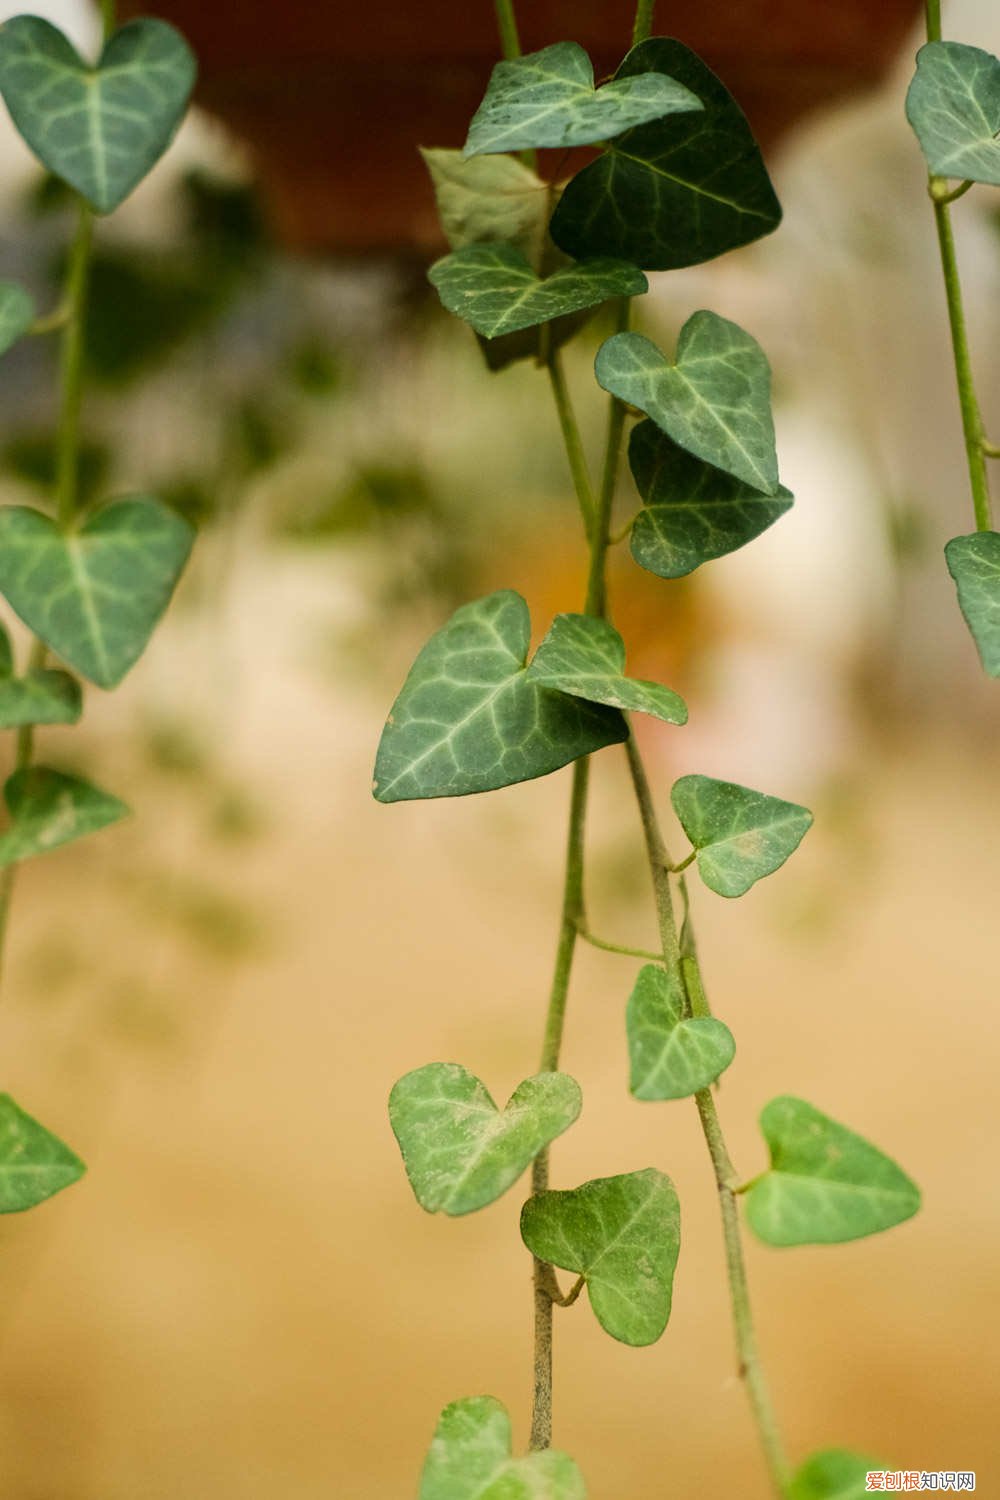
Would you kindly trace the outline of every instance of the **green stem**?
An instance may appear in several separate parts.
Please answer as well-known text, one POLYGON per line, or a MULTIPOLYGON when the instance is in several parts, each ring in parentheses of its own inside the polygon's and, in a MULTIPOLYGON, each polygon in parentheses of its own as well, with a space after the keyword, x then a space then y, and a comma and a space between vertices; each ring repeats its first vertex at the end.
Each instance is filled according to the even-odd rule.
POLYGON ((521 47, 517 23, 512 0, 495 0, 495 8, 503 58, 509 61, 521 57, 521 47))
POLYGON ((57 520, 62 529, 68 529, 74 522, 77 502, 79 433, 83 383, 84 324, 93 221, 93 214, 87 205, 81 202, 76 233, 71 246, 64 299, 66 319, 63 329, 60 363, 60 410, 56 443, 56 480, 55 493, 57 520))
POLYGON ((926 28, 928 41, 940 41, 942 37, 941 8, 941 0, 926 0, 926 28))
POLYGON ((599 938, 584 925, 580 925, 578 931, 581 939, 597 949, 611 953, 656 962, 661 962, 661 954, 658 952, 620 944, 599 938))
POLYGON ((992 530, 990 492, 983 444, 984 428, 975 390, 960 280, 949 206, 945 202, 934 200, 932 191, 932 198, 944 280, 960 407, 977 531, 992 530))
POLYGON ((101 8, 103 39, 106 43, 115 30, 117 25, 116 0, 101 0, 101 8))
POLYGON ((559 353, 550 342, 546 362, 561 429, 586 536, 589 540, 593 533, 595 504, 593 492, 579 429, 572 406, 559 353))
MULTIPOLYGON (((720 1204, 731 1305, 740 1375, 745 1380, 751 1407, 775 1493, 784 1500, 788 1493, 790 1474, 760 1359, 752 1315, 735 1192, 739 1181, 727 1149, 711 1090, 701 1090, 694 1097, 714 1171, 720 1204)), ((669 970, 684 972, 669 880, 670 859, 658 822, 648 780, 634 737, 630 735, 626 749, 646 844, 661 935, 663 962, 669 970)))
MULTIPOLYGON (((585 612, 600 617, 605 614, 607 605, 606 574, 607 553, 610 543, 610 522, 620 462, 626 412, 625 405, 613 396, 610 402, 604 464, 591 538, 591 553, 585 612)), ((627 298, 620 299, 616 331, 621 332, 628 330, 630 318, 630 303, 627 298)))
POLYGON ((632 45, 634 46, 646 40, 651 34, 655 4, 655 0, 638 0, 633 28, 632 45))

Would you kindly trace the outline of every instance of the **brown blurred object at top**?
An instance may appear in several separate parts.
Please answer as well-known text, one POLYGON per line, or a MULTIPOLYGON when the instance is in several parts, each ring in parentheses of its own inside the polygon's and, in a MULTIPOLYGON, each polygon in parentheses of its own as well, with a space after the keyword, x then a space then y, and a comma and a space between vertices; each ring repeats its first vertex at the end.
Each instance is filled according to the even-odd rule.
MULTIPOLYGON (((158 0, 153 7, 129 0, 119 6, 124 19, 153 10, 181 28, 199 57, 197 101, 224 120, 250 147, 275 229, 287 244, 298 250, 359 252, 380 249, 435 251, 442 245, 429 185, 416 153, 416 146, 459 146, 500 52, 492 0, 282 0, 158 0)), ((660 0, 654 32, 678 37, 704 57, 736 96, 765 148, 810 111, 876 83, 904 41, 920 9, 916 0, 660 0)), ((593 56, 597 78, 613 72, 628 47, 634 11, 632 0, 521 0, 518 17, 524 51, 573 38, 593 56)))

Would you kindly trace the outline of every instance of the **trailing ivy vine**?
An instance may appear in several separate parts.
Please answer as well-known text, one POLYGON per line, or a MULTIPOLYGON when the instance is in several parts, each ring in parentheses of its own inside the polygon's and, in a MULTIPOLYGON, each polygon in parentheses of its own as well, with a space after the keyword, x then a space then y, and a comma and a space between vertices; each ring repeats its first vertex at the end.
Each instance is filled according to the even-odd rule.
MULTIPOLYGON (((8 630, 0 623, 0 728, 14 732, 14 768, 3 788, 8 820, 0 833, 0 959, 7 931, 18 863, 113 824, 130 811, 116 796, 87 781, 35 760, 35 728, 76 724, 84 709, 80 677, 104 689, 115 688, 142 653, 177 584, 195 538, 190 524, 152 495, 131 495, 83 506, 79 482, 81 408, 84 388, 84 341, 89 269, 96 217, 113 213, 163 155, 185 114, 195 75, 195 61, 184 39, 166 22, 145 18, 117 28, 113 0, 102 0, 103 46, 98 62, 89 65, 57 27, 33 15, 16 16, 0 26, 0 90, 18 132, 44 168, 72 190, 77 224, 68 255, 63 296, 57 308, 39 315, 29 290, 11 281, 0 281, 0 355, 25 336, 59 336, 55 488, 48 511, 14 504, 0 508, 0 593, 33 637, 22 669, 17 667, 8 630)), ((0 1095, 0 1213, 28 1209, 78 1179, 85 1168, 77 1156, 6 1095, 0 1095)))
POLYGON ((577 940, 649 960, 623 986, 622 1080, 639 1101, 694 1100, 718 1193, 736 1349, 773 1492, 789 1500, 852 1497, 864 1489, 867 1460, 846 1450, 828 1450, 795 1467, 787 1458, 757 1348, 742 1242, 740 1199, 751 1231, 767 1245, 824 1244, 856 1239, 896 1225, 917 1212, 917 1186, 883 1152, 809 1102, 784 1095, 765 1104, 759 1121, 770 1164, 747 1181, 729 1156, 713 1089, 737 1051, 732 1032, 710 1009, 702 980, 686 871, 723 897, 736 898, 789 859, 813 821, 805 807, 734 782, 688 774, 674 784, 670 800, 691 847, 676 862, 666 847, 649 778, 628 715, 641 711, 680 729, 689 713, 676 691, 626 674, 626 647, 608 612, 606 561, 627 423, 639 413, 627 451, 641 506, 627 529, 635 562, 664 579, 677 578, 750 542, 786 513, 793 499, 779 481, 767 357, 751 334, 709 310, 693 310, 672 353, 631 329, 631 300, 647 290, 647 272, 699 264, 776 230, 781 209, 746 118, 720 80, 680 41, 651 36, 652 3, 639 3, 631 47, 611 80, 594 88, 592 63, 573 41, 522 57, 511 0, 496 0, 503 51, 462 151, 425 151, 451 252, 429 271, 443 304, 481 336, 491 368, 533 354, 547 372, 591 558, 582 612, 557 616, 532 657, 527 604, 515 592, 501 591, 462 606, 421 650, 392 708, 378 748, 373 792, 380 802, 482 793, 573 766, 562 909, 539 1066, 501 1110, 483 1082, 456 1062, 430 1062, 409 1073, 391 1090, 390 1117, 416 1199, 427 1210, 463 1215, 496 1200, 531 1166, 531 1194, 521 1212, 521 1235, 534 1264, 534 1392, 529 1455, 513 1457, 509 1417, 491 1396, 461 1398, 443 1411, 423 1469, 419 1500, 580 1500, 586 1489, 576 1462, 553 1449, 553 1308, 574 1305, 584 1288, 601 1327, 626 1345, 652 1344, 669 1323, 682 1214, 674 1184, 660 1167, 633 1168, 565 1190, 549 1187, 550 1148, 580 1113, 580 1087, 558 1068, 577 940), (590 934, 584 898, 585 824, 592 756, 617 744, 625 746, 648 863, 660 948, 645 955, 590 934), (617 307, 617 329, 596 354, 595 379, 610 397, 603 471, 592 483, 559 352, 589 310, 610 298, 617 307), (593 145, 600 153, 566 184, 546 183, 536 172, 539 147, 593 145), (564 1293, 557 1269, 577 1277, 564 1293))

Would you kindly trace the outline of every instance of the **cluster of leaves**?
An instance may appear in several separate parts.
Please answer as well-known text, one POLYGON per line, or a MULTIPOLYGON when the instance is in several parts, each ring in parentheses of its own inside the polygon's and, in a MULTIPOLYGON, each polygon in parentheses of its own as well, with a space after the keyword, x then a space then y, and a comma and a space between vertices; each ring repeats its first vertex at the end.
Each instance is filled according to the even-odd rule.
MULTIPOLYGON (((931 40, 918 53, 916 72, 907 94, 906 113, 923 152, 931 178, 931 193, 946 218, 948 200, 974 184, 1000 186, 1000 59, 979 48, 956 42, 931 40), (960 179, 961 187, 950 190, 949 179, 960 179)), ((945 548, 947 565, 956 586, 959 606, 978 649, 983 668, 992 677, 1000 677, 1000 534, 981 521, 975 532, 950 539, 945 548)), ((974 411, 972 433, 966 418, 966 442, 995 458, 998 451, 983 439, 972 389, 962 392, 964 415, 970 403, 974 411)))
MULTIPOLYGON (((195 539, 190 524, 153 496, 133 495, 88 507, 58 506, 56 515, 21 505, 0 508, 0 594, 36 639, 27 671, 17 673, 8 633, 0 626, 0 727, 17 732, 17 768, 3 787, 9 822, 0 835, 0 868, 14 865, 116 822, 129 811, 117 797, 77 777, 31 762, 33 729, 40 725, 72 725, 82 715, 81 677, 103 689, 114 688, 138 659, 171 597, 195 539), (56 669, 45 665, 50 651, 63 663, 56 669)), ((167 148, 186 110, 195 75, 195 59, 174 28, 157 20, 134 21, 110 35, 95 66, 85 62, 58 28, 35 16, 18 16, 0 26, 0 88, 14 124, 43 167, 73 192, 88 238, 68 281, 66 305, 36 330, 65 325, 64 339, 80 341, 90 214, 109 214, 136 187, 167 148)), ((4 1095, 0 1097, 0 1213, 27 1209, 77 1179, 84 1166, 72 1152, 4 1095)), ((15 283, 0 282, 0 354, 34 329, 36 310, 30 293, 15 283)), ((69 471, 72 496, 78 456, 71 417, 79 399, 78 370, 64 357, 63 422, 69 434, 54 470, 69 471)))
MULTIPOLYGON (((569 41, 497 66, 463 151, 425 151, 451 252, 428 273, 445 307, 505 350, 493 368, 565 341, 600 302, 646 291, 646 271, 697 264, 774 230, 781 212, 757 147, 738 105, 708 68, 680 42, 655 37, 633 48, 610 82, 595 89, 591 60, 569 41), (545 183, 511 151, 598 144, 602 153, 563 187, 545 183)), ((531 658, 529 608, 517 593, 501 591, 462 606, 421 650, 389 714, 376 757, 373 794, 382 802, 481 793, 544 775, 630 736, 626 712, 642 712, 679 727, 688 709, 673 689, 627 676, 625 643, 609 621, 591 614, 559 614, 531 658)), ((787 511, 793 500, 778 478, 767 358, 749 332, 704 309, 684 324, 673 359, 642 335, 621 331, 601 345, 595 365, 599 386, 646 417, 632 433, 628 459, 643 506, 631 527, 631 553, 640 567, 674 579, 753 540, 787 511)), ((580 1086, 563 1072, 544 1072, 523 1081, 501 1111, 481 1080, 456 1063, 433 1062, 405 1075, 391 1091, 390 1118, 416 1199, 427 1211, 464 1215, 496 1200, 580 1114, 580 1086)), ((521 1237, 536 1257, 579 1276, 602 1328, 624 1344, 649 1345, 667 1327, 680 1242, 680 1206, 670 1177, 651 1167, 529 1197, 521 1213, 521 1237)), ((883 1152, 801 1099, 780 1096, 760 1116, 771 1166, 744 1189, 749 1226, 767 1244, 779 1246, 852 1240, 902 1222, 919 1207, 918 1188, 883 1152)), ((734 1058, 735 1039, 679 965, 643 967, 624 1008, 630 1091, 639 1101, 675 1100, 711 1088, 734 1058)), ((730 782, 689 774, 674 784, 671 799, 702 881, 722 897, 738 897, 791 856, 813 820, 806 808, 730 782)), ((508 1415, 491 1397, 460 1400, 444 1411, 424 1469, 420 1500, 471 1500, 501 1495, 579 1500, 585 1489, 574 1462, 553 1451, 512 1458, 508 1415)), ((792 1483, 797 1497, 851 1495, 863 1459, 836 1451, 811 1458, 792 1483)))

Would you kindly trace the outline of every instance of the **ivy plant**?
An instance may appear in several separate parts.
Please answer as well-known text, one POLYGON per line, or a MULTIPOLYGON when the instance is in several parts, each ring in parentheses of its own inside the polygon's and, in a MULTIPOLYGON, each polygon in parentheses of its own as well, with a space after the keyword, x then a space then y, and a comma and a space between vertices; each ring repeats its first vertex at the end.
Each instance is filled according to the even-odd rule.
MULTIPOLYGON (((15 127, 40 164, 71 191, 76 221, 59 306, 40 313, 28 288, 0 280, 0 355, 28 335, 59 337, 54 489, 48 509, 9 504, 0 508, 0 594, 31 636, 24 663, 18 665, 7 626, 0 624, 0 728, 13 733, 13 767, 2 789, 7 816, 0 832, 0 957, 5 938, 19 863, 115 824, 130 811, 118 797, 99 786, 36 760, 35 732, 39 726, 73 726, 82 717, 84 680, 103 690, 114 688, 137 661, 168 604, 191 551, 194 535, 189 523, 154 496, 141 494, 82 503, 80 476, 84 336, 91 251, 96 217, 111 214, 164 154, 184 116, 195 77, 195 59, 180 33, 163 21, 147 18, 117 27, 113 0, 102 0, 103 44, 98 59, 89 63, 54 25, 33 15, 16 16, 0 26, 0 90, 15 127)), ((6 1094, 0 1094, 0 1212, 25 1211, 76 1181, 85 1170, 80 1158, 6 1094)))
MULTIPOLYGON (((770 1247, 858 1240, 914 1215, 921 1197, 910 1177, 877 1146, 815 1105, 788 1094, 764 1104, 760 1125, 769 1164, 747 1181, 733 1167, 713 1087, 734 1061, 738 1040, 708 1005, 696 943, 689 866, 714 895, 735 900, 790 859, 813 821, 809 810, 778 795, 696 773, 680 777, 668 794, 690 849, 675 860, 667 848, 657 808, 666 790, 652 786, 629 716, 644 713, 681 732, 689 707, 670 686, 629 676, 626 644, 611 618, 605 573, 627 423, 637 416, 627 455, 640 506, 624 529, 636 564, 666 581, 752 542, 794 503, 779 479, 768 358, 753 334, 708 309, 693 308, 672 351, 631 328, 633 301, 648 289, 648 273, 704 263, 776 229, 782 212, 748 121, 724 85, 682 42, 652 35, 652 0, 639 0, 630 49, 611 78, 595 86, 591 60, 570 40, 522 56, 511 0, 496 0, 503 53, 462 148, 425 151, 450 252, 428 272, 443 305, 479 336, 492 370, 533 355, 549 381, 590 558, 581 612, 535 623, 542 641, 532 656, 527 604, 506 589, 464 604, 423 646, 391 709, 376 756, 373 793, 381 803, 488 792, 572 767, 563 903, 538 1069, 500 1110, 483 1082, 455 1060, 423 1062, 393 1086, 389 1114, 416 1200, 426 1211, 465 1215, 497 1200, 532 1169, 519 1227, 534 1266, 534 1391, 529 1454, 512 1455, 510 1417, 492 1396, 467 1395, 443 1411, 423 1468, 419 1500, 578 1500, 587 1493, 581 1467, 553 1447, 553 1309, 575 1305, 584 1289, 601 1328, 625 1345, 650 1345, 667 1330, 682 1239, 679 1197, 663 1162, 622 1162, 619 1174, 558 1188, 549 1185, 551 1147, 580 1113, 580 1087, 559 1068, 572 969, 580 939, 643 963, 622 981, 621 1086, 643 1103, 694 1102, 721 1210, 737 1357, 774 1494, 794 1500, 852 1495, 869 1461, 845 1449, 823 1450, 793 1466, 784 1446, 758 1352, 744 1254, 740 1204, 750 1231, 770 1247), (649 873, 659 946, 645 953, 593 935, 585 918, 585 826, 592 761, 622 745, 627 759, 649 873), (616 328, 596 352, 595 380, 610 396, 602 477, 592 482, 560 350, 599 305, 608 304, 616 328), (599 154, 565 184, 538 176, 538 148, 593 145, 599 154), (564 1291, 558 1270, 577 1279, 564 1291)), ((1000 621, 983 603, 999 562, 980 542, 973 569, 966 559, 963 606, 997 653, 1000 621)), ((963 163, 993 158, 982 124, 964 107, 971 137, 963 163)), ((995 79, 980 66, 974 83, 996 112, 995 79)))

